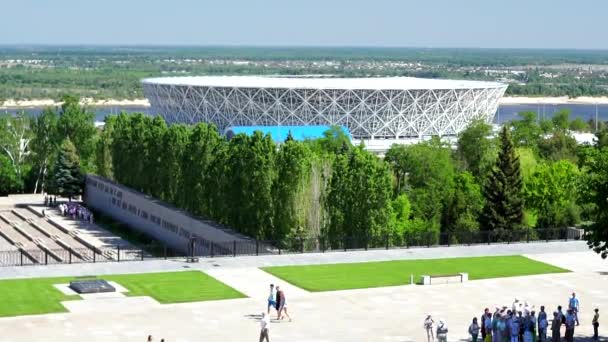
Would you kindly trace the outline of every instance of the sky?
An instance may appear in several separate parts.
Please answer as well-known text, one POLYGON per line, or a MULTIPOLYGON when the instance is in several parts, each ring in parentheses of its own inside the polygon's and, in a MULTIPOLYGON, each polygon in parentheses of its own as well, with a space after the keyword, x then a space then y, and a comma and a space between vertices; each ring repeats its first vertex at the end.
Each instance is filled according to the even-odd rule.
POLYGON ((345 0, 75 0, 0 0, 0 44, 16 45, 43 44, 58 45, 226 45, 269 46, 371 46, 394 47, 431 47, 608 49, 608 1, 603 0, 345 0))

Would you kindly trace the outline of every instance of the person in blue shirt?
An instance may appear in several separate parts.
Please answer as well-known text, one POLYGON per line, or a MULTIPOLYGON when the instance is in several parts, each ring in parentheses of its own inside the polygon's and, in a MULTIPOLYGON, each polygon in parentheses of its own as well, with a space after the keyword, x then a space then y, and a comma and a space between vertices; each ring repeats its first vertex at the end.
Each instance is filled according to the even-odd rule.
POLYGON ((510 341, 513 342, 519 342, 520 325, 521 323, 519 317, 514 313, 513 313, 511 318, 510 331, 510 341))
POLYGON ((569 309, 572 309, 575 318, 576 324, 576 326, 579 326, 578 313, 580 308, 579 305, 580 305, 579 300, 576 296, 577 295, 573 292, 571 297, 569 300, 569 309))
POLYGON ((567 342, 571 342, 575 339, 573 339, 575 326, 575 317, 574 313, 572 309, 568 309, 567 311, 566 318, 566 327, 565 338, 567 342))
POLYGON ((537 320, 538 328, 538 338, 539 342, 545 342, 547 338, 548 319, 545 311, 545 307, 541 305, 537 320))

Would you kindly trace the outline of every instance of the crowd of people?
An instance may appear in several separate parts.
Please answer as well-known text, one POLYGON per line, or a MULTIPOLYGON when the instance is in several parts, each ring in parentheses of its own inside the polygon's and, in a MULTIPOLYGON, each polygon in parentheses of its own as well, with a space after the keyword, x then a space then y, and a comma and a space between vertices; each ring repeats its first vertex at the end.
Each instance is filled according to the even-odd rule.
POLYGON ((287 317, 291 323, 292 320, 287 310, 287 306, 286 297, 284 291, 278 285, 270 284, 269 289, 269 295, 267 299, 267 311, 261 313, 260 328, 261 328, 259 340, 260 342, 264 341, 269 342, 269 330, 270 318, 271 310, 276 310, 277 317, 276 320, 280 321, 287 317))
POLYGON ((93 213, 83 206, 77 203, 73 202, 69 202, 67 203, 63 203, 58 206, 58 210, 59 210, 62 216, 67 217, 69 216, 73 219, 77 219, 86 221, 92 224, 94 220, 93 213))
MULTIPOLYGON (((565 314, 561 305, 551 315, 545 311, 545 307, 541 305, 537 313, 535 306, 527 302, 515 299, 511 306, 496 307, 493 313, 487 307, 479 318, 474 317, 468 328, 468 332, 473 342, 542 342, 549 341, 558 342, 563 340, 569 342, 574 341, 574 332, 579 323, 580 301, 573 292, 568 301, 568 306, 565 314), (566 328, 562 334, 562 327, 566 328)), ((447 322, 441 318, 436 326, 431 314, 424 319, 424 328, 426 332, 428 342, 435 341, 435 335, 439 342, 447 342, 447 322)), ((594 331, 594 340, 598 341, 599 315, 599 309, 595 308, 592 323, 594 331)))

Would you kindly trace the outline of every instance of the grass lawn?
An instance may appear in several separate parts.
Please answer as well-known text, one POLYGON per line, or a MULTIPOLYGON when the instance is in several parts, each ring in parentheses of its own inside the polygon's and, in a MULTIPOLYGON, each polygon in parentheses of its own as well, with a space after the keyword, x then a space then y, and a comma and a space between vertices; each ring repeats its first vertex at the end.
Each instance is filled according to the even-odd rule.
POLYGON ((495 257, 476 257, 418 260, 403 260, 375 262, 295 266, 267 267, 262 269, 292 284, 309 291, 328 291, 402 285, 410 284, 410 274, 414 274, 415 281, 419 281, 421 275, 455 274, 463 272, 468 273, 471 280, 551 273, 570 272, 564 269, 526 258, 522 256, 497 256, 495 257))
MULTIPOLYGON (((116 282, 129 290, 127 296, 149 296, 164 304, 186 302, 241 298, 246 296, 202 272, 196 271, 187 271, 185 272, 173 272, 100 276, 100 278, 116 282)), ((62 277, 58 278, 43 278, 0 280, 0 317, 61 312, 67 312, 60 302, 70 300, 79 300, 81 296, 66 296, 56 289, 52 284, 64 284, 76 278, 73 277, 62 277)))

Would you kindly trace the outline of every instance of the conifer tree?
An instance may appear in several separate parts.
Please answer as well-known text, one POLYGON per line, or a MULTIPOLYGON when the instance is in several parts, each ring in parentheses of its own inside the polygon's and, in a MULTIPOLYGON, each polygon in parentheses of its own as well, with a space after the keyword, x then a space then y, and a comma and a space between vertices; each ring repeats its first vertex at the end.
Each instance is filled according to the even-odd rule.
POLYGON ((522 179, 519 158, 516 153, 509 129, 505 124, 500 134, 500 149, 495 164, 484 185, 483 192, 486 202, 480 221, 482 230, 493 231, 499 239, 504 239, 508 231, 516 229, 520 227, 523 221, 523 216, 524 210, 522 196, 522 179))
POLYGON ((80 161, 75 146, 68 138, 64 140, 59 151, 58 157, 54 169, 53 176, 53 187, 56 193, 61 196, 68 197, 71 201, 71 198, 82 193, 83 183, 82 174, 80 168, 80 161))

